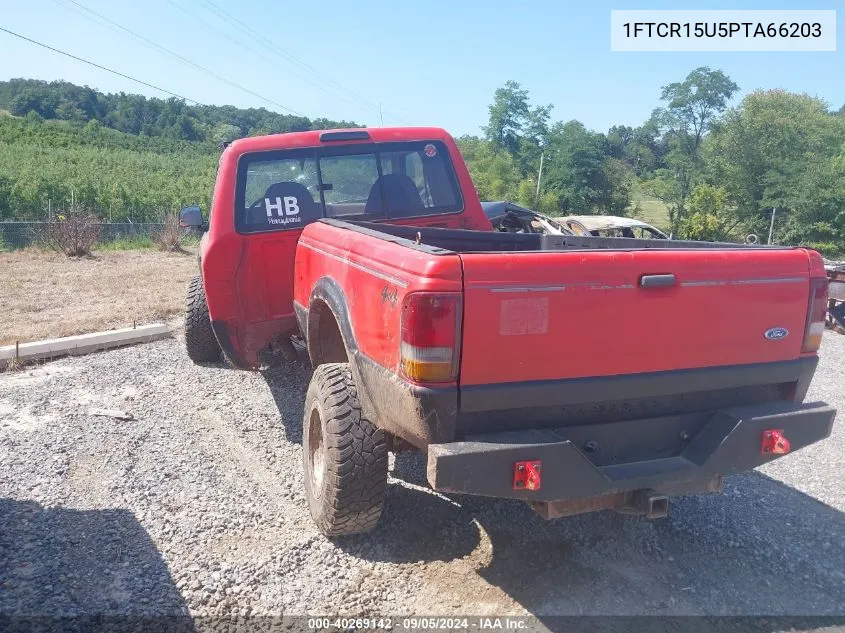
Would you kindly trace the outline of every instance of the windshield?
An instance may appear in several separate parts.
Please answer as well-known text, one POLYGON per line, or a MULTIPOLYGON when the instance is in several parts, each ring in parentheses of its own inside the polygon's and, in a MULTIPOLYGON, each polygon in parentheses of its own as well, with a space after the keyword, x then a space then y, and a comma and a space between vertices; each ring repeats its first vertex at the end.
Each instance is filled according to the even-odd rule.
POLYGON ((239 162, 236 223, 239 232, 250 232, 299 228, 322 217, 340 217, 348 219, 375 219, 411 217, 461 212, 462 204, 459 189, 446 148, 441 142, 419 142, 348 146, 247 154, 239 162))

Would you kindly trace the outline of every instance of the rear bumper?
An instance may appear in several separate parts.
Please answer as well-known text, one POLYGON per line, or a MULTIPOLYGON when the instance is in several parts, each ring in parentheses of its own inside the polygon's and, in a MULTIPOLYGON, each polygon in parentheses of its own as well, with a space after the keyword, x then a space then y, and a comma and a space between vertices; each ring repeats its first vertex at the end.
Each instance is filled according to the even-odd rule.
POLYGON ((624 429, 616 423, 590 425, 589 429, 568 427, 497 433, 468 436, 465 441, 428 445, 428 481, 435 490, 543 502, 601 497, 622 492, 648 489, 670 493, 698 490, 719 476, 752 469, 779 457, 761 452, 763 430, 781 429, 791 445, 791 452, 829 437, 836 411, 823 403, 778 403, 717 410, 703 423, 689 431, 684 428, 690 421, 682 416, 625 423, 624 429), (626 450, 626 438, 620 438, 619 433, 628 433, 627 444, 662 442, 673 445, 681 435, 682 447, 661 457, 642 460, 619 460, 594 448, 606 441, 626 450), (515 490, 513 486, 514 462, 542 460, 542 482, 539 490, 515 490), (666 437, 640 437, 653 429, 666 437), (598 439, 585 441, 585 432, 598 439))

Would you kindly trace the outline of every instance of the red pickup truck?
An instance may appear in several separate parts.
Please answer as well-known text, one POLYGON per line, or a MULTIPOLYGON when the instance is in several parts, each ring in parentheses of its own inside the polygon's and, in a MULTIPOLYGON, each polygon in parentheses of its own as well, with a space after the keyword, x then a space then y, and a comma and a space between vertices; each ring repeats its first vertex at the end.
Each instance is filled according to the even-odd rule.
MULTIPOLYGON (((304 339, 314 371, 305 402, 303 438, 306 495, 315 524, 330 536, 371 530, 379 519, 386 487, 389 450, 426 450, 429 482, 438 491, 523 499, 548 518, 604 509, 662 517, 668 510, 668 495, 720 490, 724 475, 753 468, 829 436, 835 412, 823 403, 802 403, 816 366, 825 317, 828 284, 821 256, 809 249, 493 231, 453 138, 436 128, 317 131, 242 139, 230 144, 221 155, 210 220, 200 248, 201 275, 190 283, 186 320, 186 346, 194 361, 215 361, 222 350, 235 366, 255 369, 267 347, 288 348, 292 335, 304 339)), ((205 227, 199 208, 183 209, 183 225, 205 227)))

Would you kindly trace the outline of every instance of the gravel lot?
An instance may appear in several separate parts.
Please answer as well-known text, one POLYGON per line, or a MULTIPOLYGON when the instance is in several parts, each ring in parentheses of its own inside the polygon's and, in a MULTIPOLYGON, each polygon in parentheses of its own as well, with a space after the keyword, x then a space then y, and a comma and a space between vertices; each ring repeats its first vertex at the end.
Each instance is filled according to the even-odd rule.
MULTIPOLYGON (((374 614, 589 614, 732 614, 845 615, 845 423, 837 423, 832 438, 756 472, 729 478, 725 494, 675 499, 668 520, 653 522, 606 512, 545 523, 522 503, 436 494, 425 486, 423 459, 403 453, 392 464, 388 503, 377 533, 332 543, 315 532, 306 508, 301 471, 301 415, 310 372, 304 362, 257 373, 191 365, 179 338, 80 358, 64 359, 18 373, 0 375, 0 614, 374 614), (133 422, 89 415, 91 407, 117 408, 135 414, 133 422)), ((845 410, 845 337, 826 332, 821 364, 809 395, 845 410)))

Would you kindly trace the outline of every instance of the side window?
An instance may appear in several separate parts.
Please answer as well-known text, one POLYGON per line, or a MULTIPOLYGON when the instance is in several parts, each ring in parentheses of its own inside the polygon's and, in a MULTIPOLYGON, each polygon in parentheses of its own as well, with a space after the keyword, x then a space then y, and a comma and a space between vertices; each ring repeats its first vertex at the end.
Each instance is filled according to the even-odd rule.
POLYGON ((434 206, 431 200, 431 197, 424 174, 423 165, 420 157, 419 152, 409 152, 405 158, 405 173, 412 179, 420 194, 426 207, 434 206))
POLYGON ((367 213, 368 201, 371 195, 378 195, 378 190, 373 191, 373 186, 379 178, 376 156, 372 154, 354 154, 342 156, 330 156, 319 159, 327 217, 337 217, 351 215, 361 215, 367 213))
POLYGON ((382 172, 385 178, 383 185, 388 203, 388 217, 405 217, 436 214, 460 210, 460 205, 456 193, 456 185, 448 169, 448 156, 446 150, 439 143, 418 144, 414 149, 382 152, 380 156, 382 172))
POLYGON ((315 159, 310 158, 287 158, 265 161, 254 161, 247 163, 245 177, 242 185, 243 193, 238 212, 238 229, 245 232, 290 229, 298 229, 322 216, 321 207, 319 203, 317 169, 315 159))
POLYGON ((652 230, 645 227, 639 227, 635 229, 635 233, 639 239, 660 239, 660 236, 652 230))

